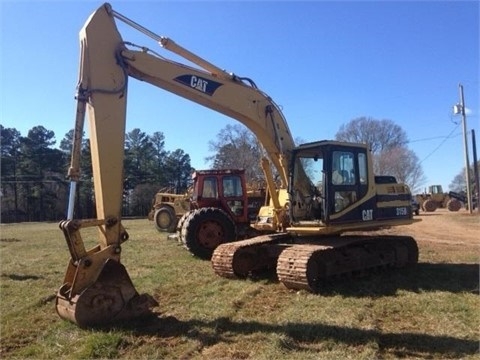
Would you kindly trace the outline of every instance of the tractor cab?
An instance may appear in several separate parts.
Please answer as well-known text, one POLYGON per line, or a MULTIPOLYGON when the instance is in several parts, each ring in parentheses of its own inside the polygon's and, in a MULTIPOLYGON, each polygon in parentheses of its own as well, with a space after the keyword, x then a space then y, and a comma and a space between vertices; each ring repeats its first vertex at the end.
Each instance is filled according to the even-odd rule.
POLYGON ((246 189, 245 172, 243 169, 231 169, 227 170, 198 170, 193 173, 194 189, 192 199, 192 208, 214 207, 221 209, 228 213, 236 223, 244 223, 249 222, 247 193, 246 189))

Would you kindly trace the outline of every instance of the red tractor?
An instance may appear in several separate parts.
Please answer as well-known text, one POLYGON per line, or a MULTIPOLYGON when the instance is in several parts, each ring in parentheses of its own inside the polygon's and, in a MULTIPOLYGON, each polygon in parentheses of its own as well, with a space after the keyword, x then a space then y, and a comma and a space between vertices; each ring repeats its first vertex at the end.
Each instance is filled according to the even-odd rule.
POLYGON ((266 193, 265 189, 247 190, 244 170, 233 169, 231 170, 201 170, 193 172, 193 191, 190 203, 190 210, 180 217, 176 228, 178 239, 192 254, 204 259, 210 259, 213 252, 217 246, 233 239, 237 240, 249 238, 258 235, 258 231, 251 227, 251 222, 255 220, 261 206, 265 203, 266 193))

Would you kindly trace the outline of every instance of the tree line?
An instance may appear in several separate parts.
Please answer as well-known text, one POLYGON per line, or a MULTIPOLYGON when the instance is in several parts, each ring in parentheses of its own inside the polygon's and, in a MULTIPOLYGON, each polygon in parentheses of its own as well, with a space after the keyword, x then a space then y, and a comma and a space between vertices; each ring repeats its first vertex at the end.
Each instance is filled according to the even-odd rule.
MULTIPOLYGON (((61 141, 58 148, 53 147, 56 143, 54 132, 42 126, 36 126, 29 130, 26 136, 22 136, 16 128, 6 128, 0 125, 1 139, 1 222, 42 221, 57 221, 65 218, 69 192, 69 181, 66 176, 69 167, 73 136, 73 130, 69 131, 61 141)), ((123 216, 146 216, 151 207, 152 197, 161 188, 167 188, 175 192, 184 192, 190 184, 192 169, 190 162, 190 156, 181 149, 170 151, 165 150, 165 137, 161 131, 148 135, 137 128, 125 134, 123 216)), ((81 153, 81 173, 77 188, 75 211, 75 218, 92 218, 96 217, 91 163, 90 142, 84 138, 81 153)))
MULTIPOLYGON (((69 167, 73 136, 73 130, 69 131, 60 142, 58 148, 54 147, 56 143, 54 132, 41 126, 32 127, 24 137, 15 128, 6 128, 1 125, 1 222, 38 221, 57 221, 65 218, 69 192, 69 182, 66 176, 69 167)), ((184 193, 191 184, 191 174, 195 170, 190 163, 190 156, 181 149, 170 151, 165 150, 165 137, 161 131, 149 135, 137 128, 125 134, 123 216, 146 216, 150 210, 155 193, 161 188, 176 193, 184 193)), ((420 191, 426 180, 418 157, 408 146, 408 137, 402 128, 390 120, 380 120, 368 117, 360 117, 341 125, 335 136, 336 140, 369 144, 374 160, 374 171, 376 175, 393 175, 398 181, 408 184, 413 194, 420 191)), ((245 169, 247 182, 254 184, 262 181, 263 175, 259 160, 263 153, 261 146, 254 134, 241 124, 234 124, 221 129, 214 140, 209 141, 209 150, 214 154, 204 159, 214 169, 239 168, 245 169)), ((75 218, 92 218, 96 216, 89 140, 85 138, 82 145, 81 164, 81 177, 77 188, 75 218)), ((459 174, 451 184, 457 185, 462 178, 459 174)), ((295 138, 297 143, 305 142, 295 138)))

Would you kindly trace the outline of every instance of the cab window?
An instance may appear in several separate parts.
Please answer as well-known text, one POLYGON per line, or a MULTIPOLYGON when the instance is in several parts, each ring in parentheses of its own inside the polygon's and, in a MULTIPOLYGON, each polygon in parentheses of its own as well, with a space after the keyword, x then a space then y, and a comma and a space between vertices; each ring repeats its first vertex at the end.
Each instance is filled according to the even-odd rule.
POLYGON ((241 178, 238 176, 225 176, 223 179, 223 188, 224 196, 227 197, 240 197, 244 194, 243 193, 241 178))
POLYGON ((217 198, 217 183, 216 178, 212 177, 208 178, 205 178, 203 186, 202 196, 205 198, 217 198))
MULTIPOLYGON (((223 189, 223 193, 225 198, 241 198, 243 195, 242 181, 240 176, 225 176, 222 181, 223 189)), ((239 199, 231 200, 227 200, 227 204, 231 211, 235 216, 242 216, 244 211, 244 201, 239 199)))
POLYGON ((355 167, 355 157, 354 153, 345 151, 334 151, 332 155, 332 163, 331 182, 334 186, 334 213, 340 212, 352 204, 352 203, 357 201, 357 193, 355 167))
POLYGON ((359 180, 361 185, 365 185, 368 184, 367 162, 367 161, 365 153, 359 153, 358 155, 359 175, 359 180))
POLYGON ((351 185, 355 184, 355 175, 354 158, 354 154, 350 152, 338 151, 334 151, 333 154, 332 165, 333 163, 332 172, 332 176, 331 181, 333 185, 351 185))

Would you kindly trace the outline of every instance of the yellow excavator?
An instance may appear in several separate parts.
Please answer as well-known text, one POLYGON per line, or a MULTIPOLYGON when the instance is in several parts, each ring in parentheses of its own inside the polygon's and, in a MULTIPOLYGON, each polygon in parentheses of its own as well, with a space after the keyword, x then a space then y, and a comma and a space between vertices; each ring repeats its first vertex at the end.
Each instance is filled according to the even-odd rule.
POLYGON ((414 221, 410 205, 411 194, 409 188, 388 176, 376 177, 373 173, 371 153, 366 145, 329 141, 319 141, 296 146, 285 119, 279 108, 268 95, 259 89, 252 80, 228 73, 178 45, 169 38, 159 36, 114 10, 107 2, 91 15, 80 32, 80 65, 76 99, 77 106, 71 162, 68 173, 71 183, 67 220, 60 222, 71 256, 63 284, 57 293, 56 308, 60 316, 83 327, 96 326, 134 318, 146 314, 158 304, 151 295, 138 293, 120 259, 122 243, 129 237, 121 222, 125 125, 126 121, 127 86, 130 77, 146 82, 235 119, 250 129, 260 142, 265 153, 262 163, 271 202, 260 210, 255 226, 266 234, 245 240, 221 244, 214 252, 211 261, 215 273, 228 278, 243 277, 276 266, 278 279, 289 288, 319 291, 323 282, 338 275, 362 272, 374 268, 415 264, 418 260, 418 249, 414 239, 407 236, 369 236, 364 233, 391 226, 410 224, 414 221), (74 219, 75 188, 79 177, 81 144, 86 113, 88 115, 97 219, 74 219), (147 48, 123 41, 115 22, 122 21, 155 40, 164 48, 187 60, 191 65, 172 61, 147 48), (98 244, 87 250, 80 233, 86 227, 98 227, 98 244), (273 170, 281 180, 276 183, 273 170))

